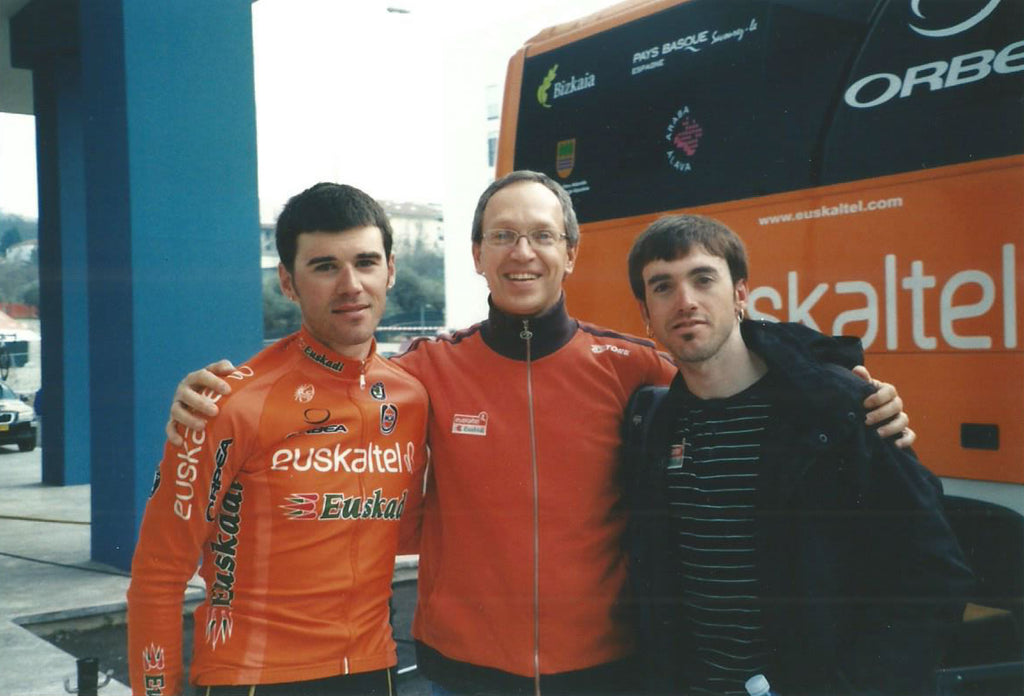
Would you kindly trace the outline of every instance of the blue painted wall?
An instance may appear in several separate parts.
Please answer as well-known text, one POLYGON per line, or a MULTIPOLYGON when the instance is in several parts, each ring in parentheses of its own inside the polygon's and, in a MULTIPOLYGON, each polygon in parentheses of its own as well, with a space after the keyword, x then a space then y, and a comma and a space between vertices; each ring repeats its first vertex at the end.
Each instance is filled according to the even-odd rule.
POLYGON ((251 0, 176 0, 172 3, 143 0, 32 0, 11 21, 12 63, 34 71, 40 199, 41 308, 43 347, 44 482, 59 485, 92 482, 92 559, 128 570, 156 464, 161 456, 168 406, 175 386, 184 374, 221 356, 241 362, 262 346, 262 322, 251 11, 251 0))

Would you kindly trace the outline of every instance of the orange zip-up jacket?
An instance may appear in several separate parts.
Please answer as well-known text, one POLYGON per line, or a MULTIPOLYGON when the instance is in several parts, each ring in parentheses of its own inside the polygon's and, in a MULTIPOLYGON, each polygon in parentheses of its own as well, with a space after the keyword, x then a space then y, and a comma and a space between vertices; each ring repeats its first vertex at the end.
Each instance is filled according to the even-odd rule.
POLYGON ((492 309, 488 321, 444 339, 419 340, 404 354, 392 359, 423 381, 431 400, 430 444, 432 465, 422 512, 417 610, 413 628, 414 637, 453 661, 499 669, 517 675, 553 674, 587 668, 622 658, 633 650, 632 633, 619 603, 626 584, 626 561, 621 540, 626 520, 620 487, 618 456, 623 412, 628 398, 640 384, 668 384, 676 368, 648 342, 572 320, 561 302, 545 316, 523 320, 492 309))
POLYGON ((191 682, 203 685, 276 683, 309 680, 381 669, 397 664, 388 607, 401 516, 419 505, 426 459, 425 430, 429 403, 421 383, 374 352, 363 362, 345 359, 316 341, 304 329, 260 352, 226 379, 234 391, 219 401, 220 414, 201 432, 186 431, 183 447, 165 446, 135 552, 128 596, 128 650, 132 688, 135 695, 182 694, 184 687, 181 624, 183 593, 199 559, 207 596, 196 612, 191 682))

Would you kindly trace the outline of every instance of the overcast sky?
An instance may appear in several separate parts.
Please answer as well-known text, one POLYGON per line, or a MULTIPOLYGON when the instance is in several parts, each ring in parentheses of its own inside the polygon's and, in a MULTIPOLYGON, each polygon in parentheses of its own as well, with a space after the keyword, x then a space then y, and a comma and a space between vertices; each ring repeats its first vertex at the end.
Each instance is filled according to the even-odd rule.
MULTIPOLYGON (((615 0, 566 0, 553 6, 546 0, 368 0, 345 2, 336 0, 260 0, 253 4, 260 200, 262 220, 273 221, 289 195, 319 180, 354 181, 381 199, 427 203, 442 201, 443 47, 480 28, 499 26, 513 18, 529 17, 535 28, 507 36, 501 49, 507 56, 538 30, 613 4, 615 0), (409 12, 388 12, 389 6, 409 12)), ((0 209, 36 218, 34 118, 0 113, 0 209)))
POLYGON ((30 218, 37 218, 37 210, 34 129, 34 117, 0 113, 0 210, 30 218))

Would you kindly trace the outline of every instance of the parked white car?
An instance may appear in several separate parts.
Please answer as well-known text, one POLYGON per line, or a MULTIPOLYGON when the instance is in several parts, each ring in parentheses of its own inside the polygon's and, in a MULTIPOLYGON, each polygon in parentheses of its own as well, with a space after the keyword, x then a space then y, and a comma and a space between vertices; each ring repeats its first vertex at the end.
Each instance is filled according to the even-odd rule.
POLYGON ((19 450, 23 452, 31 451, 36 447, 38 425, 36 412, 33 407, 23 402, 11 388, 4 383, 0 383, 0 444, 17 444, 19 450))

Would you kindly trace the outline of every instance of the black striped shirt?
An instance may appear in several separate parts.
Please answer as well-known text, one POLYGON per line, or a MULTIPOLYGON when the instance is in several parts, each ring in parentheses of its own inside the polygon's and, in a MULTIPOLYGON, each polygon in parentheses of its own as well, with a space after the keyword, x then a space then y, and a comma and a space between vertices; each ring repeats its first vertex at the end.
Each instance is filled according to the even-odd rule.
POLYGON ((754 549, 755 509, 761 445, 771 411, 766 377, 748 389, 728 399, 701 400, 689 394, 677 420, 667 477, 677 553, 680 595, 694 653, 682 658, 688 660, 687 679, 694 693, 745 694, 744 682, 753 675, 767 672, 768 653, 759 599, 760 587, 754 549))

